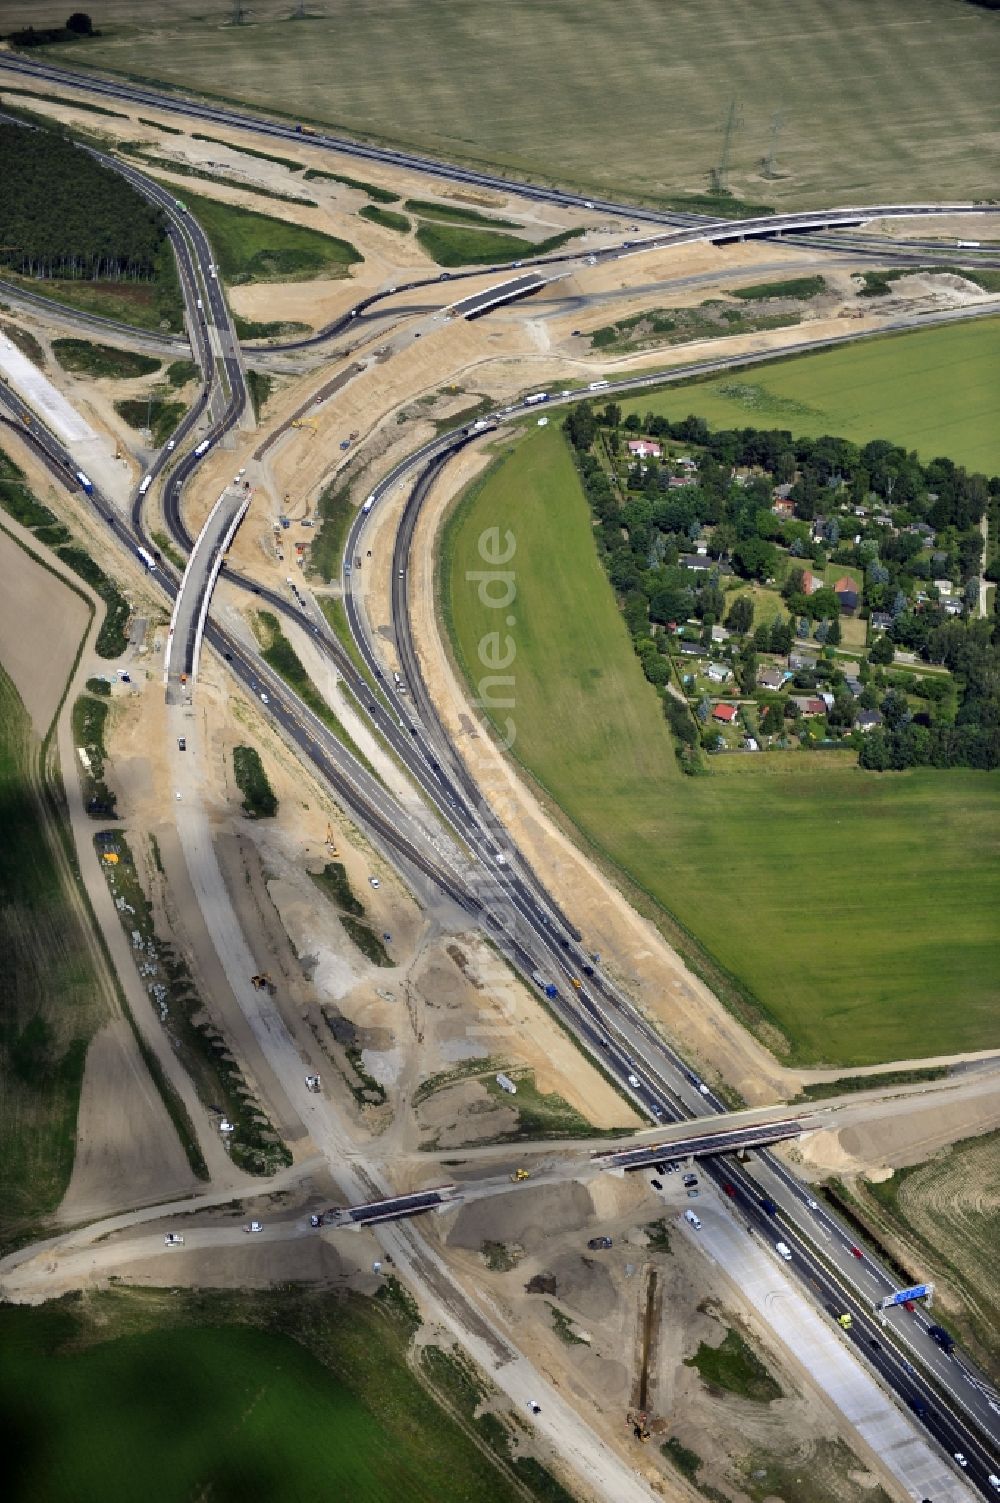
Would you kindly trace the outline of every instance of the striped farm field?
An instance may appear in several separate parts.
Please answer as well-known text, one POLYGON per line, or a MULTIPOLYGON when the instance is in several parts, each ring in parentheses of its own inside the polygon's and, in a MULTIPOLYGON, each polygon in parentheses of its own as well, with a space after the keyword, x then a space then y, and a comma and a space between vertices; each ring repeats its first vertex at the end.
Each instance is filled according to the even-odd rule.
MULTIPOLYGON (((232 7, 177 0, 143 8, 130 0, 104 0, 94 20, 102 35, 83 44, 46 48, 46 57, 165 82, 442 156, 501 169, 531 178, 657 198, 704 193, 720 152, 728 105, 735 100, 741 122, 732 142, 731 190, 745 200, 776 205, 953 199, 989 193, 1000 19, 960 0, 761 0, 739 5, 729 0, 505 0, 501 5, 469 0, 325 0, 300 21, 290 0, 256 0, 242 26, 229 25, 232 7), (773 171, 761 168, 774 145, 773 171)), ((40 21, 35 0, 7 0, 4 31, 40 21)))

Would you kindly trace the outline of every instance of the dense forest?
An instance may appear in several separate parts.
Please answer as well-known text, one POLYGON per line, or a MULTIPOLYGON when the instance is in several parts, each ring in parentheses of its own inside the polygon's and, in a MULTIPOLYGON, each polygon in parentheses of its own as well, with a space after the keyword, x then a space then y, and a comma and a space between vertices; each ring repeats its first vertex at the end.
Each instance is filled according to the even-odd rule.
MULTIPOLYGON (((594 520, 595 540, 646 675, 664 698, 664 711, 681 742, 693 743, 691 719, 664 687, 673 679, 677 648, 685 638, 712 642, 712 629, 725 623, 727 644, 717 650, 731 671, 738 695, 753 701, 763 728, 776 733, 796 710, 794 691, 833 690, 823 722, 827 739, 853 738, 862 766, 883 771, 916 765, 1000 767, 1000 616, 976 617, 984 539, 979 524, 1000 498, 1000 477, 971 473, 942 456, 923 464, 915 454, 881 439, 860 447, 838 436, 796 437, 786 430, 711 430, 698 416, 672 421, 659 414, 625 417, 615 402, 596 412, 586 401, 571 409, 564 421, 594 520), (844 610, 867 620, 860 684, 849 695, 837 659, 844 610), (759 683, 763 654, 785 658, 799 642, 814 646, 819 661, 790 673, 782 691, 770 692, 759 683), (751 598, 735 599, 745 580, 772 587, 789 613, 754 629, 751 598), (897 650, 950 673, 953 692, 944 680, 915 683, 915 673, 892 674, 897 650), (832 586, 842 569, 855 594, 843 601, 832 586), (861 710, 878 710, 878 725, 857 730, 861 710), (645 437, 642 463, 625 450, 640 433, 645 437), (669 440, 689 451, 683 456, 659 453, 669 440)), ((986 578, 1000 575, 1000 558, 987 561, 986 578)))
POLYGON ((0 195, 0 264, 29 277, 116 281, 152 281, 156 274, 159 255, 166 241, 166 223, 163 215, 133 190, 118 174, 104 167, 81 148, 53 132, 0 124, 0 160, 4 161, 3 191, 0 195))

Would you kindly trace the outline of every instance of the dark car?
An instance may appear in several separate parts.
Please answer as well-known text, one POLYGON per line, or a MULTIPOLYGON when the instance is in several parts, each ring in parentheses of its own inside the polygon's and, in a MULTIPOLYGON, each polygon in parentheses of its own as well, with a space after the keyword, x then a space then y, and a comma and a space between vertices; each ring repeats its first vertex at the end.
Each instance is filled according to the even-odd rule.
POLYGON ((692 1173, 686 1173, 683 1178, 683 1183, 685 1187, 690 1187, 695 1185, 698 1183, 698 1179, 696 1175, 692 1173))
POLYGON ((182 752, 186 751, 186 738, 182 737, 178 739, 178 749, 182 752))
POLYGON ((663 1186, 660 1180, 653 1178, 655 1179, 651 1179, 650 1183, 653 1188, 657 1190, 662 1190, 663 1186))
POLYGON ((600 1236, 590 1239, 587 1244, 589 1250, 609 1250, 613 1245, 612 1239, 607 1236, 600 1236))
POLYGON ((775 1217, 778 1215, 778 1206, 770 1197, 764 1197, 761 1202, 763 1210, 770 1216, 775 1217))
POLYGON ((667 1170, 665 1164, 657 1163, 654 1166, 657 1174, 662 1176, 667 1173, 667 1170))
POLYGON ((928 1333, 935 1342, 949 1355, 954 1349, 955 1345, 955 1339, 942 1327, 938 1325, 932 1325, 928 1327, 928 1333))
POLYGON ((725 1182, 722 1186, 723 1192, 730 1198, 735 1198, 736 1194, 736 1189, 731 1183, 725 1182))

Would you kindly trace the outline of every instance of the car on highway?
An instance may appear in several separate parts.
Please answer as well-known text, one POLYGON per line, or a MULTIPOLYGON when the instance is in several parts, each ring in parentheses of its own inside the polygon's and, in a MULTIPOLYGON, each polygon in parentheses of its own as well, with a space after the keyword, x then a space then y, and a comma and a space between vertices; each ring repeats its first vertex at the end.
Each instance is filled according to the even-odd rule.
POLYGON ((637 1075, 631 1072, 628 1076, 628 1084, 634 1089, 640 1087, 640 1081, 637 1075))
POLYGON ((792 1251, 784 1241, 778 1241, 775 1245, 775 1249, 783 1260, 788 1261, 792 1261, 792 1251))
POLYGON ((913 1300, 908 1299, 908 1300, 903 1301, 903 1308, 909 1313, 915 1313, 916 1306, 913 1300))
POLYGON ((723 1192, 728 1198, 735 1198, 736 1194, 736 1189, 730 1182, 724 1182, 722 1186, 723 1192))
POLYGON ((259 697, 262 702, 266 705, 269 704, 269 698, 267 694, 263 692, 260 692, 259 697))
POLYGON ((863 1260, 864 1255, 861 1249, 855 1245, 851 1245, 850 1252, 852 1256, 859 1260, 863 1260))
POLYGON ((170 438, 167 442, 165 446, 168 452, 172 451, 175 447, 176 443, 176 439, 170 438))
POLYGON ((1000 1492, 1000 1477, 996 1474, 990 1473, 988 1479, 989 1483, 994 1491, 1000 1492))
POLYGON ((808 1197, 805 1204, 810 1211, 815 1212, 819 1210, 819 1206, 818 1202, 808 1197))
POLYGON ((664 1109, 660 1103, 654 1100, 651 1104, 651 1110, 654 1116, 660 1121, 665 1116, 664 1109))
POLYGON ((696 1231, 701 1229, 702 1223, 700 1219, 693 1210, 689 1209, 684 1212, 684 1218, 696 1231))
POLYGON ((956 1462, 962 1469, 966 1469, 968 1465, 967 1457, 960 1451, 953 1452, 953 1457, 956 1462))

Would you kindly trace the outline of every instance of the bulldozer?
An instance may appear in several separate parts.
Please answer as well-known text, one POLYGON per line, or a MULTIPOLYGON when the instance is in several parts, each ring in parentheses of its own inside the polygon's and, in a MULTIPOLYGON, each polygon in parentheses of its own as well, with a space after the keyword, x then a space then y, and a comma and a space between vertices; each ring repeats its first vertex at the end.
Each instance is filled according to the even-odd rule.
POLYGON ((519 1167, 510 1174, 510 1180, 515 1183, 519 1183, 529 1179, 530 1175, 529 1171, 523 1167, 519 1167))

